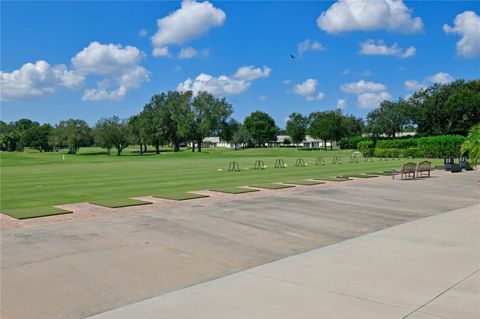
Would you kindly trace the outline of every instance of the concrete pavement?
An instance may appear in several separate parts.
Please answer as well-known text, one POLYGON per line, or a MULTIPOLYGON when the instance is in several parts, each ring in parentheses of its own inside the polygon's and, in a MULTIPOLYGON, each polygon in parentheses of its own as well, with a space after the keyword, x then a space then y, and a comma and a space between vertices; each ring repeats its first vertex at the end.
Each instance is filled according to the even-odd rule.
POLYGON ((393 227, 388 229, 287 258, 218 279, 113 310, 90 318, 93 319, 116 319, 139 318, 145 319, 174 318, 236 318, 240 319, 259 318, 370 318, 397 318, 425 319, 444 318, 473 319, 480 318, 480 204, 393 227))
MULTIPOLYGON (((413 181, 393 181, 388 177, 367 180, 355 185, 350 183, 296 188, 291 191, 272 192, 268 195, 211 203, 207 201, 195 202, 190 206, 171 208, 145 207, 139 212, 127 208, 108 215, 88 219, 26 227, 1 231, 1 318, 52 318, 73 319, 86 317, 167 293, 287 257, 364 235, 396 225, 442 213, 458 208, 469 207, 479 203, 478 172, 468 172, 457 174, 434 173, 434 178, 413 181)), ((304 286, 297 289, 299 294, 304 293, 306 302, 316 303, 319 298, 309 299, 304 286)), ((471 287, 471 283, 467 280, 457 287, 467 292, 471 287)), ((425 272, 435 268, 437 258, 430 263, 425 262, 425 272)), ((368 259, 377 256, 373 247, 364 258, 368 259)), ((465 225, 452 223, 452 227, 458 227, 460 236, 465 225)), ((403 305, 402 311, 411 309, 414 303, 403 305)), ((444 254, 438 245, 431 245, 440 254, 444 254)), ((450 298, 450 291, 437 299, 450 298)), ((332 278, 330 282, 340 282, 341 278, 332 278)), ((386 287, 395 291, 395 285, 386 287)), ((256 275, 262 280, 273 281, 256 275)))

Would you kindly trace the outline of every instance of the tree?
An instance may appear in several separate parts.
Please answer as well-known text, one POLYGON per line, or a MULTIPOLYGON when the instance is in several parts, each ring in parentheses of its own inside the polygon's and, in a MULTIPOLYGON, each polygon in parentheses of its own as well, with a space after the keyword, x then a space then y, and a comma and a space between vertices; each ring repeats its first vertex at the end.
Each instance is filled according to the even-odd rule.
POLYGON ((302 142, 305 138, 307 129, 309 124, 308 118, 298 113, 292 113, 289 118, 286 124, 286 132, 290 137, 291 141, 296 144, 298 149, 298 144, 302 142))
POLYGON ((344 132, 343 137, 346 138, 357 136, 361 135, 365 128, 365 124, 361 118, 357 118, 352 115, 346 115, 348 116, 343 116, 342 123, 343 128, 344 132))
POLYGON ((98 145, 107 149, 110 156, 110 149, 114 147, 117 149, 117 155, 120 156, 123 149, 127 147, 129 143, 130 132, 128 122, 125 120, 121 120, 116 116, 114 116, 109 118, 105 118, 98 121, 95 127, 95 141, 98 145))
POLYGON ((225 99, 218 99, 206 92, 199 92, 194 98, 191 107, 191 119, 192 123, 191 128, 191 135, 193 136, 194 144, 197 142, 198 148, 198 152, 201 152, 201 146, 204 138, 215 132, 220 132, 222 125, 233 112, 232 107, 225 99))
POLYGON ((65 121, 61 121, 52 131, 51 135, 50 142, 54 147, 58 146, 60 147, 67 146, 70 154, 75 154, 81 146, 82 147, 91 146, 93 141, 92 134, 92 130, 85 121, 77 119, 70 119, 65 121))
POLYGON ((474 80, 467 82, 463 80, 458 80, 448 84, 441 84, 437 83, 427 88, 415 92, 406 102, 408 108, 410 120, 417 125, 417 133, 421 135, 438 135, 455 134, 466 135, 471 127, 480 121, 480 80, 474 80))
POLYGON ((368 113, 367 118, 368 125, 367 129, 375 138, 383 134, 391 138, 395 138, 396 133, 401 132, 404 126, 408 125, 408 119, 406 109, 406 105, 402 99, 396 102, 385 100, 380 105, 378 108, 368 113))
POLYGON ((308 133, 313 137, 321 139, 324 141, 324 149, 327 150, 326 142, 331 141, 330 148, 333 149, 333 141, 339 140, 343 137, 345 133, 343 129, 343 117, 338 109, 337 111, 331 111, 317 112, 311 113, 309 117, 310 121, 310 125, 308 129, 308 133))
POLYGON ((139 145, 140 149, 140 154, 143 155, 144 151, 143 145, 145 144, 144 137, 144 133, 142 125, 142 119, 140 115, 134 115, 129 118, 128 122, 129 128, 131 135, 131 139, 134 144, 139 145))
POLYGON ((160 146, 164 144, 168 139, 168 133, 162 115, 162 108, 166 108, 166 102, 167 96, 164 92, 158 95, 154 95, 146 105, 140 115, 141 135, 143 136, 144 142, 154 146, 158 155, 160 152, 160 146))
POLYGON ((273 119, 266 113, 259 111, 255 111, 245 118, 244 123, 245 128, 251 136, 254 142, 257 146, 261 146, 268 142, 275 141, 277 140, 277 128, 273 119))
POLYGON ((235 147, 235 150, 237 150, 237 143, 235 143, 234 138, 235 133, 238 131, 241 125, 238 121, 232 118, 222 123, 221 128, 219 134, 220 139, 229 143, 233 143, 235 147))
POLYGON ((471 128, 467 137, 466 141, 462 144, 461 151, 463 155, 468 154, 470 160, 473 166, 477 165, 480 158, 480 123, 475 125, 471 128))
POLYGON ((45 124, 41 125, 36 125, 24 131, 22 137, 22 145, 36 149, 40 152, 45 151, 50 151, 51 149, 49 142, 49 137, 51 132, 53 128, 50 124, 45 124))
POLYGON ((192 97, 192 91, 183 92, 171 91, 167 93, 164 106, 160 107, 160 112, 161 124, 165 129, 168 137, 174 147, 174 152, 178 152, 180 149, 180 144, 182 140, 186 140, 191 133, 190 121, 191 117, 190 106, 190 101, 192 97))
POLYGON ((232 140, 235 145, 235 149, 237 149, 237 145, 242 145, 242 148, 245 149, 245 146, 251 144, 253 140, 250 134, 243 124, 238 129, 233 135, 232 140))
POLYGON ((20 142, 21 136, 19 132, 15 130, 15 124, 13 123, 8 124, 2 121, 0 121, 0 137, 1 149, 3 150, 12 152, 17 150, 18 147, 20 142))

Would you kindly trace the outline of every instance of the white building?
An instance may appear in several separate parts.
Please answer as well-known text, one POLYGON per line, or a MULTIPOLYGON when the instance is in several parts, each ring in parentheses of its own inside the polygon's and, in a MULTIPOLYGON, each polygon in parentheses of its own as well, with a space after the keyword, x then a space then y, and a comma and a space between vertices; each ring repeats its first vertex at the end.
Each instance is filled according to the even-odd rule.
MULTIPOLYGON (((202 147, 216 147, 235 148, 235 144, 222 141, 219 137, 206 137, 203 141, 202 147)), ((264 145, 271 148, 275 147, 296 146, 291 140, 290 135, 278 135, 276 141, 269 142, 264 145)), ((304 140, 301 144, 305 148, 324 148, 324 140, 316 139, 308 135, 307 135, 304 140)), ((331 144, 328 140, 326 143, 327 147, 330 147, 331 144)), ((335 147, 337 143, 333 142, 333 146, 335 147)), ((237 147, 241 148, 241 145, 237 145, 237 147)), ((192 146, 191 142, 189 146, 192 146)))

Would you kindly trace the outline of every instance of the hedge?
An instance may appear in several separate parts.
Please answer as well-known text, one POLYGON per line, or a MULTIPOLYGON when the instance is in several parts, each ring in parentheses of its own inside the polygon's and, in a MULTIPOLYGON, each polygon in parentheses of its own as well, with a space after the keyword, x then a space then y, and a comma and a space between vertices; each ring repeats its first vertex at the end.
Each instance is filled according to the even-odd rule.
POLYGON ((465 140, 465 137, 457 135, 446 135, 442 136, 435 136, 409 139, 407 140, 386 140, 378 141, 375 149, 373 153, 375 156, 382 157, 416 157, 439 158, 452 156, 456 157, 460 156, 460 149, 462 144, 465 140))
POLYGON ((357 149, 357 146, 359 142, 371 140, 370 139, 369 137, 359 136, 354 136, 350 138, 347 138, 343 139, 337 143, 340 149, 357 149))
POLYGON ((362 141, 357 144, 357 147, 364 157, 369 157, 373 155, 374 151, 374 141, 370 140, 365 140, 367 141, 362 141))

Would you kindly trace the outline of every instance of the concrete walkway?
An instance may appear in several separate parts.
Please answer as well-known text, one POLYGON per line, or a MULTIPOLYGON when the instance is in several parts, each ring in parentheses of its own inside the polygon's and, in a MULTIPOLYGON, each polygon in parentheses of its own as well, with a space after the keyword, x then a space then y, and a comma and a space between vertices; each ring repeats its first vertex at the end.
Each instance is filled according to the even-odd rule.
POLYGON ((238 273, 142 301, 91 317, 91 319, 164 318, 277 318, 356 318, 406 318, 415 319, 454 318, 469 319, 480 318, 480 205, 475 205, 403 224, 305 253, 246 270, 238 273))

